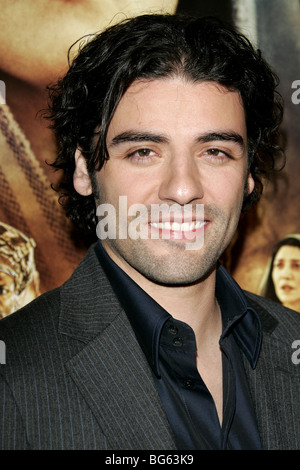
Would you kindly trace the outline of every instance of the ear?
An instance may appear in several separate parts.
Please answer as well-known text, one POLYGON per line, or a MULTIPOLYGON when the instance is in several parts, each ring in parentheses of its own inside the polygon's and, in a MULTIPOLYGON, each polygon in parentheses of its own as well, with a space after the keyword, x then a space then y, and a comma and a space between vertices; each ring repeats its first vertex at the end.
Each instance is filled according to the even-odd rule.
POLYGON ((87 168, 86 160, 79 148, 77 148, 74 156, 75 160, 75 169, 73 177, 73 184, 75 189, 79 194, 83 196, 87 196, 92 194, 92 186, 89 174, 87 168))
POLYGON ((247 195, 251 194, 253 192, 255 185, 255 184, 254 180, 250 171, 249 171, 247 179, 247 195))

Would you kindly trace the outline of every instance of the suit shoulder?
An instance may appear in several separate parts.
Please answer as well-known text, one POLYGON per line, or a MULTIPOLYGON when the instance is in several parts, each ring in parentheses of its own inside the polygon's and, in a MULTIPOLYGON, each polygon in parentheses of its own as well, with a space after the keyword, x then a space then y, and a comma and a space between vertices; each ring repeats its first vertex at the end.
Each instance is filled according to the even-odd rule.
POLYGON ((82 346, 81 342, 73 340, 66 335, 60 333, 59 329, 60 309, 60 287, 42 295, 18 311, 12 314, 0 321, 0 340, 4 342, 5 347, 6 359, 5 364, 0 366, 0 375, 5 376, 7 381, 11 381, 16 384, 25 380, 30 382, 34 376, 36 381, 43 380, 44 375, 54 374, 56 376, 63 374, 62 369, 62 364, 75 354, 82 346))
POLYGON ((33 328, 35 331, 37 327, 42 324, 47 328, 56 321, 59 313, 60 297, 60 288, 58 288, 41 295, 28 304, 23 307, 19 310, 0 320, 0 339, 7 340, 12 336, 16 339, 19 335, 30 334, 33 328))

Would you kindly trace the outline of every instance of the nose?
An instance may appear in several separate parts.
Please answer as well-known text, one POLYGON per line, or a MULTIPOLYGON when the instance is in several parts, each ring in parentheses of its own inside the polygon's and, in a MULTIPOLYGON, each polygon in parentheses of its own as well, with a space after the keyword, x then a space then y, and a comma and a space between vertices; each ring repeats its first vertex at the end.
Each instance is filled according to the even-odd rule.
POLYGON ((178 155, 173 157, 170 163, 163 173, 162 176, 159 192, 159 196, 161 200, 166 201, 175 202, 181 205, 188 204, 194 202, 198 199, 202 199, 204 195, 199 170, 193 158, 188 155, 178 155))
POLYGON ((288 264, 285 264, 281 272, 281 277, 284 279, 291 279, 293 274, 291 269, 289 265, 288 267, 288 264))

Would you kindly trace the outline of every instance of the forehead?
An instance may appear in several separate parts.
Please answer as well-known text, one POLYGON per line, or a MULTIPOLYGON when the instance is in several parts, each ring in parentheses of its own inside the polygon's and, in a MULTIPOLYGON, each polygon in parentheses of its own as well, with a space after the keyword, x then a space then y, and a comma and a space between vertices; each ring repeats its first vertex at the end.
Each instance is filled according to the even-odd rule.
POLYGON ((278 251, 275 257, 275 259, 295 259, 300 260, 300 248, 295 246, 285 245, 278 250, 278 251))
POLYGON ((237 91, 230 91, 226 88, 214 82, 191 82, 177 77, 173 78, 145 81, 140 80, 133 83, 124 94, 116 110, 108 130, 108 136, 115 132, 127 130, 131 127, 150 127, 159 130, 165 129, 166 133, 170 132, 176 133, 182 128, 186 135, 194 132, 198 132, 200 127, 204 129, 233 129, 242 134, 246 134, 245 114, 241 97, 237 91))

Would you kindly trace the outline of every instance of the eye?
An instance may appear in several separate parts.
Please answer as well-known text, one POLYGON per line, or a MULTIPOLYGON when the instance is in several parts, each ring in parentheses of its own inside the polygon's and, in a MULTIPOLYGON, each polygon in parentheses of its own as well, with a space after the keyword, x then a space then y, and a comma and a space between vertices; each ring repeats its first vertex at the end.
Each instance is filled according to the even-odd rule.
POLYGON ((218 148, 208 148, 204 153, 204 155, 208 157, 209 160, 215 162, 219 162, 221 163, 227 161, 228 159, 232 159, 232 156, 227 152, 218 148))
POLYGON ((131 152, 126 155, 126 158, 138 163, 146 163, 150 161, 155 157, 159 155, 156 152, 149 148, 140 148, 131 152))
POLYGON ((275 261, 273 267, 278 269, 282 269, 284 266, 284 262, 282 261, 275 261))
POLYGON ((142 149, 140 149, 136 151, 136 154, 140 157, 146 157, 150 156, 150 155, 152 151, 150 149, 144 148, 142 149))

